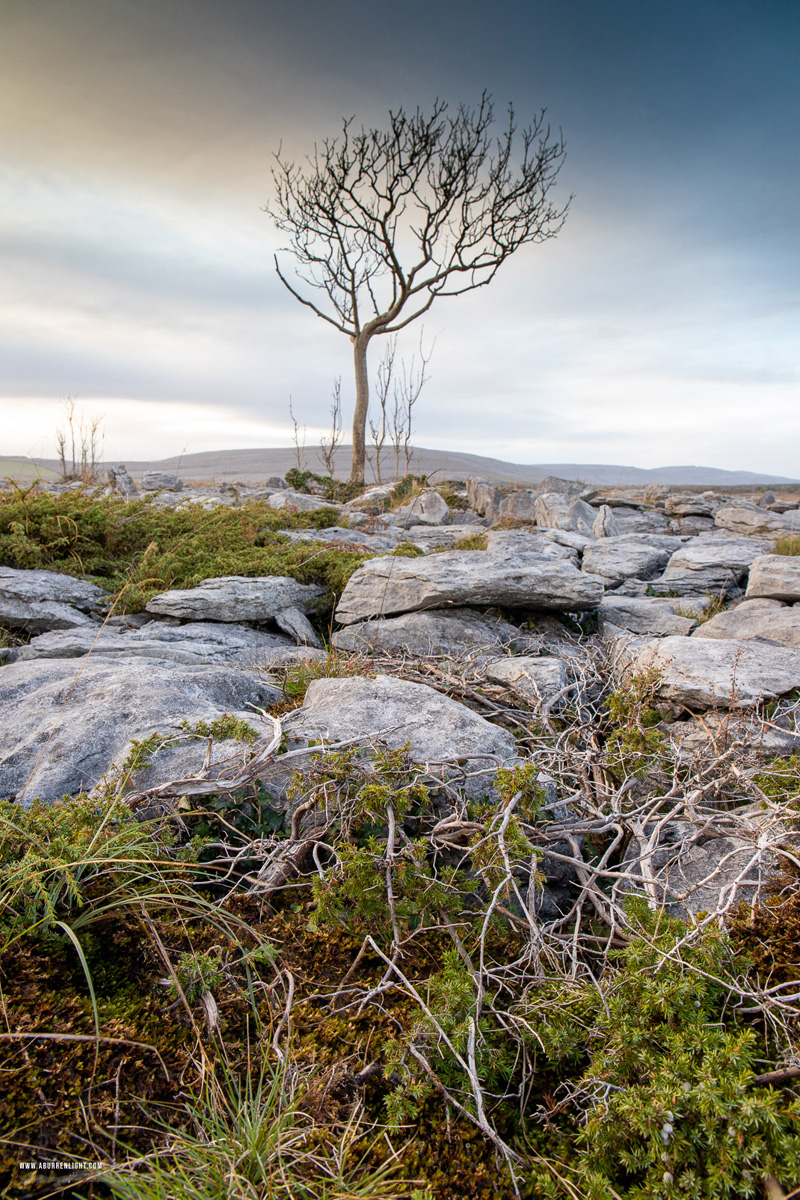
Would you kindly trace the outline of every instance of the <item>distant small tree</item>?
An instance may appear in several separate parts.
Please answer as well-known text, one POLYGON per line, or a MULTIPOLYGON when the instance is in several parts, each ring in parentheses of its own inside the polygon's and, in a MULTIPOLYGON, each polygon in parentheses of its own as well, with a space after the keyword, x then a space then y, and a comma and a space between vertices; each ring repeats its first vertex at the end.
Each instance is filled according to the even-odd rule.
POLYGON ((332 404, 330 409, 331 419, 330 437, 320 436, 320 457, 329 478, 333 480, 335 476, 336 462, 336 452, 342 438, 341 411, 341 377, 334 379, 332 404))
POLYGON ((513 159, 516 128, 511 105, 505 130, 492 140, 493 105, 486 92, 475 109, 461 105, 451 118, 444 102, 436 101, 430 114, 389 112, 389 129, 352 131, 353 118, 344 121, 341 138, 325 139, 302 167, 276 153, 275 200, 265 208, 279 229, 290 237, 287 249, 298 262, 298 280, 322 295, 313 301, 285 277, 276 255, 278 277, 297 300, 351 339, 354 350, 356 400, 354 413, 351 481, 364 482, 366 425, 369 403, 367 351, 373 336, 398 332, 431 308, 437 296, 461 294, 490 283, 502 263, 524 244, 549 239, 561 230, 569 202, 559 209, 548 198, 566 154, 562 137, 552 140, 542 112, 521 134, 521 153, 513 159))
POLYGON ((71 396, 64 401, 66 425, 56 429, 56 442, 62 477, 64 482, 81 480, 84 484, 97 483, 99 463, 104 439, 103 428, 104 419, 101 415, 90 419, 82 413, 76 413, 76 402, 71 396))

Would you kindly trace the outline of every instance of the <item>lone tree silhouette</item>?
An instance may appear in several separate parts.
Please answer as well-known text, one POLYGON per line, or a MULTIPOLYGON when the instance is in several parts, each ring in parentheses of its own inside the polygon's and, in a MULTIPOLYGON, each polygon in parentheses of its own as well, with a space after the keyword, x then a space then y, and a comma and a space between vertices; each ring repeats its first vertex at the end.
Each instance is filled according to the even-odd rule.
POLYGON ((275 200, 265 209, 279 229, 290 236, 286 249, 297 261, 297 284, 288 280, 275 256, 276 273, 295 298, 353 341, 356 394, 350 481, 364 483, 365 435, 369 404, 367 352, 372 337, 400 331, 430 309, 437 296, 458 295, 490 283, 504 260, 525 244, 553 238, 563 226, 570 200, 559 209, 548 198, 566 154, 562 136, 553 139, 543 111, 520 135, 521 151, 512 158, 516 132, 513 109, 509 104, 507 125, 495 139, 489 133, 494 119, 491 95, 484 92, 476 109, 461 105, 452 117, 445 102, 436 100, 430 113, 389 112, 389 129, 352 130, 354 117, 343 121, 342 136, 323 141, 301 167, 275 153, 275 200), (320 294, 314 300, 297 289, 303 284, 320 294))

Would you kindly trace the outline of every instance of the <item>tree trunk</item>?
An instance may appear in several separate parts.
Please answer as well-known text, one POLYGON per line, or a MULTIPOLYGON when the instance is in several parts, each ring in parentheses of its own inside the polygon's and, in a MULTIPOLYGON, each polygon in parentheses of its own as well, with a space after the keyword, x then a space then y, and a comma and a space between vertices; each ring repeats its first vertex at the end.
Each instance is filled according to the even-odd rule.
POLYGON ((365 475, 365 435, 369 403, 369 388, 367 368, 367 348, 371 335, 360 334, 353 338, 356 394, 356 398, 353 422, 353 440, 350 482, 363 484, 365 475))

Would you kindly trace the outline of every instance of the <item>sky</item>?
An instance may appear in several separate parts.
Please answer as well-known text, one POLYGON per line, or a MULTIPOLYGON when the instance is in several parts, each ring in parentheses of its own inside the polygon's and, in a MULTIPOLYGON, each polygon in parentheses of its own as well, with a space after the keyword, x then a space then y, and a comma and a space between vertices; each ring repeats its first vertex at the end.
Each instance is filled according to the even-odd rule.
MULTIPOLYGON (((500 123, 510 102, 522 126, 545 107, 552 130, 562 130, 568 152, 552 198, 572 205, 558 238, 518 250, 487 289, 438 302, 397 348, 408 362, 422 340, 432 354, 428 379, 415 411, 414 442, 527 463, 615 463, 645 467, 690 464, 800 476, 800 138, 800 5, 791 0, 362 0, 0 0, 0 453, 52 457, 70 398, 84 420, 100 419, 108 459, 152 459, 207 450, 290 445, 289 397, 310 446, 327 430, 334 379, 340 377, 347 426, 354 398, 351 343, 294 300, 276 277, 273 258, 285 241, 268 216, 275 151, 300 161, 351 116, 357 127, 384 128, 390 110, 477 103, 484 88, 492 94, 500 123)), ((383 346, 372 344, 372 374, 383 346)))

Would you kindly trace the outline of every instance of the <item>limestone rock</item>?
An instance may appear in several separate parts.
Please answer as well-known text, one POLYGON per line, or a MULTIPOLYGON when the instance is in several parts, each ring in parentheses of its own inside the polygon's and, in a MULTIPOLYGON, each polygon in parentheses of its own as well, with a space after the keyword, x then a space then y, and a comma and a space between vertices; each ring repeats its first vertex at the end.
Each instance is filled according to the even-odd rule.
POLYGON ((592 531, 595 538, 610 538, 618 536, 620 532, 619 526, 615 518, 611 509, 608 505, 604 504, 600 506, 592 527, 592 531))
POLYGON ((322 657, 318 652, 303 648, 300 654, 294 641, 278 635, 240 625, 207 621, 182 624, 170 621, 146 620, 136 628, 108 624, 102 628, 94 623, 74 629, 44 633, 32 639, 29 644, 10 651, 9 658, 13 660, 82 658, 91 652, 93 658, 131 659, 150 658, 192 665, 233 664, 260 669, 295 661, 299 658, 322 657))
POLYGON ((666 700, 695 710, 718 706, 724 708, 746 707, 761 699, 771 700, 800 687, 800 652, 772 642, 669 636, 662 639, 617 638, 618 663, 638 672, 654 669, 661 674, 660 695, 666 700))
POLYGON ((124 496, 135 497, 138 493, 135 483, 124 464, 120 464, 116 467, 109 467, 107 473, 109 484, 112 490, 124 496))
POLYGON ((150 600, 146 605, 147 612, 186 619, 230 622, 263 621, 273 618, 283 609, 296 607, 306 612, 310 611, 323 589, 317 586, 300 584, 288 577, 268 576, 254 578, 233 576, 207 579, 192 589, 177 589, 166 592, 150 600))
POLYGON ((545 705, 566 688, 568 680, 565 665, 558 658, 547 656, 510 656, 487 663, 486 676, 489 680, 504 685, 524 700, 545 705))
POLYGON ((766 639, 800 650, 800 606, 753 609, 740 605, 735 608, 718 614, 696 630, 692 637, 716 639, 732 638, 742 640, 766 639))
POLYGON ((252 672, 229 666, 191 667, 181 663, 147 658, 121 662, 90 658, 79 671, 74 660, 39 660, 15 662, 0 669, 0 705, 5 715, 3 743, 0 747, 0 797, 15 797, 28 804, 37 796, 47 802, 93 788, 114 762, 119 768, 127 756, 131 739, 143 740, 152 733, 181 732, 181 722, 212 721, 226 714, 242 712, 250 703, 264 708, 279 699, 279 688, 252 672))
POLYGON ((470 507, 482 517, 488 517, 493 521, 498 519, 502 496, 500 492, 486 481, 478 478, 471 477, 466 480, 467 496, 470 507))
POLYGON ((66 575, 44 570, 22 570, 0 566, 0 625, 35 632, 59 629, 68 629, 93 623, 91 614, 96 614, 109 599, 108 594, 94 584, 66 575))
POLYGON ((664 509, 670 516, 685 517, 695 516, 702 517, 713 517, 715 505, 710 498, 699 495, 674 493, 664 497, 664 509))
POLYGON ((376 650, 397 653, 407 653, 420 657, 445 654, 454 656, 489 651, 496 651, 502 647, 525 647, 531 640, 515 626, 496 617, 482 615, 469 608, 451 608, 442 610, 408 613, 398 617, 361 622, 350 625, 334 634, 332 641, 336 649, 368 653, 376 650))
POLYGON ((408 527, 419 525, 446 525, 449 520, 449 507, 442 497, 434 490, 428 490, 423 492, 408 504, 397 509, 394 514, 396 524, 408 527))
POLYGON ((500 517, 523 521, 534 522, 536 518, 536 494, 528 490, 517 490, 504 497, 500 504, 500 517))
POLYGON ((646 533, 653 533, 668 532, 668 521, 666 516, 663 512, 652 510, 641 511, 629 506, 613 506, 612 511, 621 534, 646 533))
POLYGON ((579 571, 571 562, 547 559, 536 553, 510 550, 506 553, 455 550, 417 559, 379 557, 363 563, 348 580, 336 611, 336 620, 345 625, 373 617, 454 605, 502 605, 510 608, 576 611, 595 608, 604 592, 602 580, 579 571))
POLYGON ((550 492, 540 495, 536 498, 535 505, 536 524, 542 528, 554 528, 579 532, 587 536, 592 536, 594 523, 598 512, 581 499, 572 499, 559 493, 550 492))
POLYGON ((312 511, 335 506, 325 499, 304 493, 288 490, 277 491, 270 495, 267 501, 268 506, 275 510, 281 510, 312 511))
POLYGON ((747 598, 769 598, 793 603, 800 602, 800 556, 767 555, 755 557, 751 567, 746 594, 747 598))
POLYGON ((307 645, 321 649, 322 643, 304 613, 298 607, 290 606, 277 612, 274 618, 275 622, 282 631, 290 636, 299 645, 307 645))
POLYGON ((770 547, 765 542, 743 537, 733 538, 714 535, 703 535, 692 540, 672 555, 662 576, 653 586, 659 592, 677 592, 682 595, 702 595, 706 593, 736 592, 744 580, 753 561, 770 547))
POLYGON ((656 636, 688 636, 697 626, 697 620, 677 611, 681 602, 675 599, 658 597, 625 597, 614 594, 604 596, 598 611, 598 632, 605 638, 622 629, 635 633, 656 636))
POLYGON ((183 490, 183 482, 175 475, 166 471, 152 470, 143 473, 139 481, 139 488, 145 492, 154 492, 164 490, 177 492, 183 490))
POLYGON ((671 557, 669 551, 661 547, 651 545, 647 542, 620 537, 606 537, 587 547, 583 556, 583 570, 608 580, 611 586, 629 578, 647 579, 659 575, 671 557))
POLYGON ((763 509, 755 505, 739 505, 720 508, 715 514, 715 525, 719 528, 735 534, 747 536, 767 535, 778 536, 789 532, 789 524, 783 516, 763 509))
POLYGON ((471 792, 488 793, 496 770, 506 761, 517 761, 516 743, 510 733, 490 723, 467 707, 427 686, 383 675, 373 678, 327 678, 313 681, 308 689, 303 706, 284 719, 283 727, 291 745, 322 741, 331 742, 363 736, 370 746, 378 739, 393 749, 408 745, 411 761, 429 765, 432 772, 451 774, 437 765, 441 759, 463 758, 468 772, 482 772, 472 780, 471 792), (487 760, 484 756, 495 756, 500 761, 487 760))

